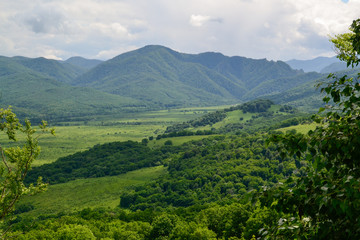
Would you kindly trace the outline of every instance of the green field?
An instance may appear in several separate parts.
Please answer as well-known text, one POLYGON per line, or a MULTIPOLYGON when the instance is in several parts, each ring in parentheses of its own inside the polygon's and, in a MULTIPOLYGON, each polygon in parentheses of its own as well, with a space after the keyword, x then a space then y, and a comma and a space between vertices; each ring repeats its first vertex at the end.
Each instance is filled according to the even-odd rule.
POLYGON ((316 128, 317 124, 316 123, 312 123, 310 124, 304 124, 293 126, 288 127, 279 129, 279 130, 284 132, 292 130, 296 130, 298 132, 303 134, 307 134, 310 130, 314 130, 316 128))
POLYGON ((212 136, 216 136, 214 135, 196 135, 192 136, 186 136, 176 137, 164 138, 157 140, 153 140, 148 143, 148 146, 151 147, 161 146, 164 145, 165 142, 170 140, 171 141, 173 145, 178 146, 186 142, 199 140, 202 139, 212 136))
MULTIPOLYGON (((40 145, 42 151, 38 159, 32 164, 35 166, 53 162, 60 157, 66 156, 77 152, 86 150, 97 144, 101 144, 109 142, 131 140, 136 141, 140 141, 144 138, 152 136, 156 136, 163 133, 167 126, 175 123, 179 123, 196 118, 208 112, 211 112, 224 107, 216 106, 218 107, 191 108, 187 108, 134 113, 120 116, 104 117, 98 117, 96 121, 86 122, 80 122, 62 123, 61 126, 54 126, 56 134, 55 136, 49 135, 44 135, 39 139, 40 145)), ((4 146, 9 146, 8 142, 5 136, 1 134, 0 139, 0 144, 4 146)), ((18 142, 21 143, 21 137, 18 142)))
POLYGON ((47 191, 33 196, 25 197, 20 201, 19 205, 24 204, 30 204, 34 206, 34 210, 22 214, 25 215, 39 216, 41 214, 55 214, 61 212, 70 212, 89 207, 115 207, 119 205, 120 198, 119 197, 121 193, 130 187, 146 183, 166 173, 166 168, 162 166, 145 168, 116 176, 96 178, 79 179, 66 183, 53 185, 49 186, 47 191))
MULTIPOLYGON (((204 135, 166 138, 155 140, 156 136, 163 133, 167 126, 176 123, 181 123, 199 117, 208 112, 215 111, 222 107, 216 107, 212 108, 202 108, 167 110, 152 112, 135 113, 127 116, 116 116, 119 118, 99 118, 95 121, 87 122, 82 122, 62 123, 62 126, 54 126, 56 130, 56 136, 47 135, 41 136, 40 143, 42 150, 40 157, 34 165, 40 165, 52 162, 60 157, 86 150, 97 144, 101 144, 109 142, 130 140, 137 141, 153 136, 155 139, 149 142, 148 146, 152 148, 162 146, 166 141, 171 140, 173 145, 180 145, 186 142, 209 137, 204 135)), ((82 209, 88 207, 118 207, 120 194, 125 190, 135 185, 140 185, 152 180, 167 172, 164 166, 157 167, 142 169, 117 176, 97 178, 81 179, 62 184, 58 184, 49 186, 48 191, 34 196, 24 198, 20 204, 30 204, 36 208, 24 215, 52 214, 60 212, 70 212, 82 209)), ((227 113, 227 117, 223 120, 210 126, 209 125, 195 129, 210 129, 213 127, 217 129, 232 123, 246 122, 252 119, 253 113, 245 113, 241 110, 236 110, 227 113)), ((284 131, 294 129, 298 131, 307 131, 307 125, 302 125, 281 129, 284 131)), ((270 109, 276 111, 279 109, 270 109)), ((309 126, 310 129, 315 126, 309 126)))

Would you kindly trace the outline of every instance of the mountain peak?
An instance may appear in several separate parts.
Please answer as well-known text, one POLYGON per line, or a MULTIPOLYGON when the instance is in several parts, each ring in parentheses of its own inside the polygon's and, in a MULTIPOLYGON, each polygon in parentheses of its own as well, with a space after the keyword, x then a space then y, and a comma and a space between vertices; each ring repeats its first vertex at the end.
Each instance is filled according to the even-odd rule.
POLYGON ((79 56, 75 56, 66 60, 65 62, 88 70, 103 62, 101 60, 93 59, 87 59, 79 56))

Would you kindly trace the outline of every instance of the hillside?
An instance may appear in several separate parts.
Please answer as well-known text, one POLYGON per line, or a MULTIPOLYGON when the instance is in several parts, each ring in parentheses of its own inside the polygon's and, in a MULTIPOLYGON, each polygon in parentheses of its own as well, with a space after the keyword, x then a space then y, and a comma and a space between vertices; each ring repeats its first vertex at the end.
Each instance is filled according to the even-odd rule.
POLYGON ((86 59, 82 57, 76 56, 78 57, 72 57, 66 60, 64 63, 72 64, 73 65, 79 67, 83 69, 89 70, 94 67, 98 65, 103 62, 101 60, 93 59, 86 59))
POLYGON ((335 57, 318 57, 313 59, 307 60, 301 60, 293 59, 285 62, 289 65, 294 69, 298 69, 299 70, 301 69, 306 72, 311 72, 315 71, 316 72, 320 72, 325 68, 334 63, 338 63, 341 61, 335 57))
POLYGON ((45 76, 54 78, 58 81, 66 83, 70 83, 77 77, 86 71, 86 70, 80 68, 74 65, 67 63, 63 63, 56 60, 47 59, 42 57, 38 58, 13 57, 15 58, 10 59, 36 72, 41 73, 45 76))
MULTIPOLYGON (((310 112, 314 112, 318 110, 323 104, 322 99, 324 95, 320 93, 320 88, 318 89, 316 88, 317 84, 321 83, 325 83, 331 80, 327 78, 328 74, 327 74, 314 81, 307 81, 302 84, 298 86, 280 93, 276 93, 268 95, 267 98, 279 104, 287 104, 297 108, 303 111, 310 112)), ((360 72, 359 68, 352 69, 346 70, 335 73, 340 76, 347 74, 346 75, 354 77, 360 72)))
MULTIPOLYGON (((28 117, 34 119, 63 119, 63 120, 86 116, 88 117, 95 114, 107 114, 122 111, 127 108, 139 107, 140 103, 133 99, 109 94, 98 91, 94 89, 79 87, 74 87, 61 82, 52 77, 47 74, 36 71, 30 68, 41 68, 40 64, 33 67, 27 59, 0 57, 0 69, 1 99, 0 101, 1 107, 13 106, 16 113, 21 117, 28 117), (30 64, 29 68, 18 62, 26 62, 30 64)), ((49 63, 59 67, 59 64, 51 61, 49 63)), ((43 72, 51 71, 45 67, 43 72)))
POLYGON ((278 80, 281 84, 281 89, 272 89, 271 92, 277 92, 294 87, 304 82, 304 80, 300 81, 296 78, 302 76, 306 81, 310 81, 321 76, 309 76, 300 71, 291 69, 286 63, 270 61, 263 59, 258 60, 241 57, 228 57, 218 53, 186 54, 177 52, 163 46, 147 46, 140 49, 120 55, 95 67, 75 80, 75 85, 90 87, 114 94, 131 97, 169 107, 189 105, 214 105, 253 99, 266 94, 259 91, 255 94, 251 94, 251 90, 267 82, 278 80), (290 79, 282 82, 281 79, 290 79))
POLYGON ((314 82, 324 76, 317 73, 305 73, 299 70, 293 70, 289 65, 280 61, 276 62, 263 59, 251 59, 237 56, 229 57, 219 53, 210 52, 198 54, 186 54, 177 52, 162 46, 148 46, 125 53, 107 61, 92 60, 76 57, 63 61, 50 60, 45 58, 1 57, 0 66, 2 70, 0 78, 2 98, 2 106, 12 105, 20 116, 35 117, 60 121, 81 119, 90 119, 95 115, 107 115, 127 111, 142 111, 152 109, 160 109, 179 108, 193 106, 210 106, 234 104, 276 94, 282 94, 305 84, 314 82))

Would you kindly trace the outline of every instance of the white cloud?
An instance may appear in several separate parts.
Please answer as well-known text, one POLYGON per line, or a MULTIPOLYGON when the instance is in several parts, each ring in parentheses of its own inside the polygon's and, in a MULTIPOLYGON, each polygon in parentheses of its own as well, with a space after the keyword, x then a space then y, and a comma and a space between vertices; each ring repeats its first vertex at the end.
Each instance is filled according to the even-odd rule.
POLYGON ((327 36, 346 32, 353 19, 359 18, 360 0, 351 0, 347 3, 337 0, 198 0, 175 0, 171 1, 161 0, 102 0, 51 0, 18 0, 16 1, 1 1, 0 6, 0 55, 23 55, 31 57, 46 56, 65 59, 73 55, 79 55, 91 58, 110 58, 121 52, 141 47, 147 44, 161 44, 182 52, 195 53, 206 51, 215 51, 230 55, 239 55, 256 58, 282 59, 299 58, 304 59, 333 53, 327 36))
POLYGON ((191 15, 190 20, 191 21, 189 21, 191 25, 196 27, 200 27, 205 23, 209 21, 210 21, 211 17, 210 16, 196 15, 191 15))

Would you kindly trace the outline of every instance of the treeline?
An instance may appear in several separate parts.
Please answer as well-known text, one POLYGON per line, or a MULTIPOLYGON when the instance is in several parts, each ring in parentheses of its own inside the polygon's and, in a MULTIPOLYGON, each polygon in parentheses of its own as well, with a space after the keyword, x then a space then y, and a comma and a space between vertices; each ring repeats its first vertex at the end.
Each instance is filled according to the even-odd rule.
POLYGON ((270 112, 263 113, 259 113, 253 116, 248 120, 244 122, 230 123, 212 132, 219 134, 223 134, 232 133, 238 135, 244 133, 252 134, 258 132, 269 132, 281 128, 303 124, 312 122, 310 114, 299 113, 293 114, 278 114, 270 112))
POLYGON ((166 211, 157 211, 150 209, 143 211, 131 211, 120 209, 85 209, 81 211, 66 215, 60 214, 53 216, 40 216, 38 219, 18 217, 7 224, 11 225, 11 233, 7 234, 9 239, 13 238, 21 240, 37 239, 63 239, 80 240, 87 239, 91 240, 100 239, 148 240, 161 239, 172 239, 205 240, 212 239, 255 240, 254 236, 259 236, 259 229, 265 229, 272 225, 277 223, 279 216, 277 212, 249 204, 233 203, 232 204, 223 206, 215 204, 210 204, 193 208, 187 208, 169 209, 166 211))
POLYGON ((209 113, 197 119, 188 121, 183 123, 177 124, 167 127, 165 134, 170 133, 183 131, 188 128, 192 128, 210 125, 212 125, 223 120, 226 116, 226 112, 224 110, 219 111, 221 110, 215 112, 209 113))
POLYGON ((238 107, 238 109, 240 109, 245 113, 249 112, 252 113, 257 113, 266 112, 271 106, 275 104, 270 100, 264 99, 257 99, 243 104, 238 107))
POLYGON ((193 128, 210 125, 210 126, 225 119, 227 115, 227 112, 238 110, 242 110, 245 114, 246 112, 257 113, 261 113, 265 112, 274 104, 272 101, 264 99, 257 99, 259 100, 254 100, 240 105, 232 106, 223 110, 219 110, 215 112, 209 113, 197 119, 191 120, 183 123, 177 124, 167 127, 165 134, 177 132, 182 132, 189 128, 193 128))
POLYGON ((117 175, 142 168, 155 166, 163 164, 163 160, 167 158, 176 148, 175 146, 164 146, 159 149, 151 149, 144 144, 132 141, 128 141, 124 142, 114 142, 101 145, 97 145, 86 151, 75 153, 75 154, 60 158, 56 161, 52 163, 43 165, 39 167, 35 167, 27 174, 26 183, 31 183, 36 182, 38 176, 42 176, 44 181, 53 184, 66 182, 80 178, 87 178, 109 176, 117 175))
POLYGON ((120 207, 127 208, 134 210, 138 210, 173 207, 186 207, 214 202, 221 204, 227 204, 238 201, 250 190, 257 190, 264 185, 271 185, 286 177, 291 176, 294 172, 300 174, 301 170, 301 166, 297 169, 293 160, 289 159, 282 160, 277 152, 273 144, 265 148, 265 139, 263 135, 257 134, 256 135, 230 136, 229 137, 221 136, 212 137, 184 144, 184 149, 176 154, 172 155, 168 165, 169 174, 163 176, 154 182, 138 187, 121 195, 120 207))
POLYGON ((207 135, 211 135, 216 133, 216 131, 210 130, 199 130, 195 131, 181 130, 183 131, 175 132, 166 133, 158 135, 157 134, 156 140, 158 140, 162 138, 178 137, 185 136, 191 136, 198 135, 196 136, 207 135))

